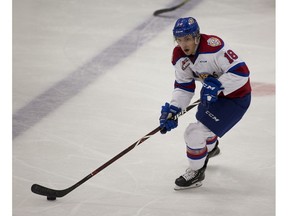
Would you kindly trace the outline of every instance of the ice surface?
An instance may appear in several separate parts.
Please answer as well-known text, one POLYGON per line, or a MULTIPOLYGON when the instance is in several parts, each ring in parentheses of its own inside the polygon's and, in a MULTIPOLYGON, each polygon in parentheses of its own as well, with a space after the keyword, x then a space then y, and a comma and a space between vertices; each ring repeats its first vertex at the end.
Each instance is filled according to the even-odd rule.
POLYGON ((152 17, 152 11, 181 2, 177 1, 111 0, 52 0, 48 1, 16 0, 13 4, 13 100, 14 130, 18 130, 13 139, 13 216, 49 216, 53 215, 78 216, 100 215, 105 216, 153 216, 186 216, 191 215, 212 216, 250 216, 255 215, 268 216, 275 215, 275 25, 275 2, 270 0, 253 0, 233 1, 229 0, 209 1, 191 1, 182 8, 160 18, 152 17), (171 32, 175 20, 181 16, 194 16, 200 24, 201 32, 220 36, 246 61, 251 71, 251 80, 255 88, 253 100, 249 111, 238 125, 220 140, 221 156, 211 159, 202 188, 178 192, 173 190, 175 178, 183 173, 187 165, 183 132, 188 123, 194 120, 195 109, 179 119, 179 128, 164 136, 158 133, 69 194, 53 202, 48 202, 45 197, 33 194, 30 190, 31 185, 35 183, 57 189, 64 189, 74 184, 137 140, 158 126, 158 119, 161 105, 170 100, 174 79, 173 67, 170 63, 171 51, 175 45, 171 32))

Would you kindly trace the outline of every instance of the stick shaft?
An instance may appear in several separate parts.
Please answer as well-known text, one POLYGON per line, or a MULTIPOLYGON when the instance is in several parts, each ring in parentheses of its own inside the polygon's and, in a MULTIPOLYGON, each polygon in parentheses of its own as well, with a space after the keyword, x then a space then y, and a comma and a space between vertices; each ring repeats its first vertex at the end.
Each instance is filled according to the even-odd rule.
MULTIPOLYGON (((54 197, 62 197, 69 193, 87 181, 94 176, 113 163, 123 156, 142 143, 161 130, 160 126, 159 126, 138 140, 118 154, 102 165, 95 170, 91 173, 70 187, 63 190, 57 190, 45 187, 37 184, 33 184, 31 188, 31 191, 36 194, 45 196, 54 197)), ((186 109, 181 111, 182 112, 178 114, 176 118, 178 118, 183 115, 201 102, 198 100, 193 103, 193 104, 189 105, 186 109)))

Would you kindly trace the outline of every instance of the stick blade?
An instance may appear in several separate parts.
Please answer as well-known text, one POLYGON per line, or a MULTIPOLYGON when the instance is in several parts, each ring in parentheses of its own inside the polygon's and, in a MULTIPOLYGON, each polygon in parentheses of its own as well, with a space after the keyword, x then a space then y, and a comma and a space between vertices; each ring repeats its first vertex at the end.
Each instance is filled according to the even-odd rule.
POLYGON ((66 195, 66 191, 64 190, 65 191, 56 190, 45 187, 38 184, 33 184, 31 187, 31 191, 36 194, 45 196, 50 197, 64 197, 62 196, 66 195))

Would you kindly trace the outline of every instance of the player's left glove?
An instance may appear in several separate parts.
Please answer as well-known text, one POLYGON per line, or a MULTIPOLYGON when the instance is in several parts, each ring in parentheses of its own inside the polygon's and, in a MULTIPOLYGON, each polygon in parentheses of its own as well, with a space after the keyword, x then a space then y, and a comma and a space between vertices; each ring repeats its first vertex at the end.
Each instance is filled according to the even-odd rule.
POLYGON ((209 107, 210 104, 217 101, 218 97, 218 91, 223 90, 222 83, 217 79, 213 77, 208 77, 204 80, 203 85, 203 86, 201 90, 201 102, 204 106, 209 107))
POLYGON ((181 109, 175 106, 168 104, 170 103, 165 103, 164 107, 163 105, 161 111, 161 115, 159 119, 160 123, 161 130, 159 131, 163 134, 164 134, 168 131, 170 131, 178 126, 178 119, 173 118, 177 115, 177 114, 181 112, 181 109))

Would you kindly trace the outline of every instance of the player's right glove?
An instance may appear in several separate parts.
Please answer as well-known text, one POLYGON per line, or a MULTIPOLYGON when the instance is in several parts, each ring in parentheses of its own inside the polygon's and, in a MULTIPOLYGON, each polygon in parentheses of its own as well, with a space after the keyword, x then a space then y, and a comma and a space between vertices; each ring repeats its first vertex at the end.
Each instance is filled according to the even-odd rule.
POLYGON ((170 103, 165 103, 164 107, 163 105, 161 111, 161 115, 159 119, 160 123, 161 130, 159 131, 163 134, 164 134, 168 131, 170 131, 178 126, 178 119, 173 118, 177 115, 177 114, 181 112, 181 109, 175 106, 168 104, 170 103))

